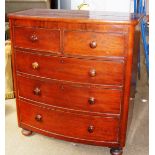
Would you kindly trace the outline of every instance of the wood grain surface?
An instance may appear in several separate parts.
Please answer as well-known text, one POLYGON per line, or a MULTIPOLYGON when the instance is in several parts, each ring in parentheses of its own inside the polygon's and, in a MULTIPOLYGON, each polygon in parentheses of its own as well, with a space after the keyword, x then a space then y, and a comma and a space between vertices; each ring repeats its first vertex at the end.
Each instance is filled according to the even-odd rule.
MULTIPOLYGON (((134 41, 135 26, 143 16, 137 14, 104 12, 82 11, 32 9, 9 14, 9 19, 11 31, 12 50, 13 52, 12 56, 14 83, 17 101, 17 105, 18 125, 24 129, 61 139, 80 143, 105 146, 111 147, 111 154, 122 155, 122 149, 125 145, 127 127, 129 114, 128 111, 132 108, 129 103, 132 72, 136 66, 137 61, 132 62, 133 56, 134 43, 138 43, 137 39, 134 41)), ((136 71, 133 76, 136 77, 136 71)))

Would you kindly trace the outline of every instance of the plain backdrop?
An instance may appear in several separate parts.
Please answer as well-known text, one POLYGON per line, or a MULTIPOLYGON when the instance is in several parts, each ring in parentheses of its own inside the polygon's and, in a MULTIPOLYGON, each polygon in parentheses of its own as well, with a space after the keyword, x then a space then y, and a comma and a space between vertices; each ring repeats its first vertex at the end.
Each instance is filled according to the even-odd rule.
POLYGON ((76 10, 78 5, 79 5, 84 2, 88 4, 89 4, 89 6, 90 10, 99 11, 106 11, 123 12, 131 12, 129 11, 134 9, 132 9, 133 7, 133 0, 59 0, 59 5, 61 9, 71 9, 76 10))

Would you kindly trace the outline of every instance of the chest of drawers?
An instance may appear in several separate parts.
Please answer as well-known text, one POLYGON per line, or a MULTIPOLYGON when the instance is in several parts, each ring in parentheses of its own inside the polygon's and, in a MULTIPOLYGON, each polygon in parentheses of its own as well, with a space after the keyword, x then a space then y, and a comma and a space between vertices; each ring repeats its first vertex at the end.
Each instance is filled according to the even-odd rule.
POLYGON ((132 71, 132 66, 134 43, 134 38, 135 26, 138 24, 139 16, 134 14, 118 14, 102 12, 52 10, 33 9, 10 14, 9 17, 11 31, 12 49, 13 53, 12 57, 13 65, 14 82, 16 97, 18 119, 18 123, 21 128, 24 135, 30 135, 32 131, 64 140, 81 143, 111 147, 111 155, 122 155, 122 149, 125 145, 126 133, 128 121, 128 112, 130 107, 129 102, 132 71))

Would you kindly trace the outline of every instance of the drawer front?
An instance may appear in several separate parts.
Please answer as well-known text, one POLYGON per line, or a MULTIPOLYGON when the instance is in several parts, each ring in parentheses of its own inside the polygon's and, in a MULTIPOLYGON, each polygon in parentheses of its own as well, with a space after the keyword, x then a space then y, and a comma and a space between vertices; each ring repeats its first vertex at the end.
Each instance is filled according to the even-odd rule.
POLYGON ((19 93, 18 91, 19 96, 40 102, 46 103, 47 104, 64 108, 76 110, 81 111, 94 112, 113 113, 118 114, 120 113, 121 97, 122 94, 121 90, 115 89, 104 89, 103 87, 83 86, 71 83, 65 83, 51 80, 49 81, 38 80, 33 78, 31 79, 27 77, 18 76, 18 85, 19 93))
POLYGON ((59 52, 60 50, 60 30, 54 30, 50 29, 38 28, 15 27, 14 30, 14 46, 17 47, 32 49, 43 50, 54 52, 59 52))
POLYGON ((89 56, 124 56, 124 36, 123 34, 107 33, 90 32, 80 31, 65 31, 64 34, 64 52, 68 54, 74 55, 89 56))
POLYGON ((54 134, 58 134, 64 136, 81 139, 96 141, 116 142, 118 140, 119 120, 117 117, 105 117, 86 115, 82 115, 74 113, 59 111, 43 108, 32 104, 26 103, 28 102, 19 101, 20 111, 20 122, 45 131, 50 132, 54 134))
POLYGON ((123 79, 124 65, 122 61, 116 62, 118 61, 104 61, 86 60, 82 59, 70 58, 46 56, 21 52, 16 52, 16 61, 17 69, 18 71, 40 76, 56 79, 77 82, 91 83, 98 84, 103 84, 120 85, 123 83, 123 79))

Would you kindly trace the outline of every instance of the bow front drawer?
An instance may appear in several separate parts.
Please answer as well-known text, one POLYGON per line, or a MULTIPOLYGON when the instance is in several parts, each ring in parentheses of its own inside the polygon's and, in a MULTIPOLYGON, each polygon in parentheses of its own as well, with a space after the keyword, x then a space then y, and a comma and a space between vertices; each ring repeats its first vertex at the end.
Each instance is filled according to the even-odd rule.
POLYGON ((72 55, 91 56, 99 57, 104 56, 111 56, 111 57, 115 56, 120 57, 118 56, 123 56, 125 55, 124 51, 124 42, 125 42, 124 38, 125 38, 123 33, 112 33, 108 32, 102 33, 96 32, 78 31, 65 31, 64 34, 64 52, 67 54, 72 55))
POLYGON ((121 101, 122 97, 122 91, 119 89, 105 89, 104 87, 100 86, 80 85, 76 83, 65 82, 61 82, 56 80, 42 80, 37 78, 33 78, 25 77, 18 75, 18 91, 19 97, 20 97, 32 100, 54 106, 67 109, 69 110, 73 110, 87 112, 92 112, 109 113, 120 114, 121 101))
POLYGON ((49 78, 55 79, 62 80, 77 82, 97 84, 123 85, 124 64, 123 61, 100 61, 79 59, 73 58, 69 58, 53 56, 48 56, 30 53, 22 52, 16 52, 16 61, 17 71, 18 71, 39 76, 49 78), (24 59, 24 64, 23 62, 24 59))
POLYGON ((57 52, 61 51, 60 50, 60 30, 47 29, 43 28, 39 28, 23 27, 15 27, 14 30, 14 46, 17 47, 30 49, 46 51, 57 52))
POLYGON ((44 107, 44 108, 23 101, 19 101, 20 109, 20 116, 21 124, 24 124, 38 129, 43 130, 46 132, 49 132, 54 135, 64 136, 69 138, 76 139, 84 139, 89 141, 110 142, 117 142, 118 138, 119 128, 119 118, 117 117, 104 117, 100 116, 82 115, 75 113, 65 112, 57 110, 48 109, 44 107))

